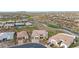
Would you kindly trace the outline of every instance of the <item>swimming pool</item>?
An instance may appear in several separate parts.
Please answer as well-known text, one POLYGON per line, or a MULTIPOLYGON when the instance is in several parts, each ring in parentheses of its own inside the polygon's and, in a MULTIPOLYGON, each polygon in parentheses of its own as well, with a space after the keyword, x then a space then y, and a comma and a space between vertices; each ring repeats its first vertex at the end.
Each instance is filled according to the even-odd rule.
POLYGON ((18 46, 10 47, 13 48, 46 48, 44 45, 36 43, 30 43, 26 44, 18 46))

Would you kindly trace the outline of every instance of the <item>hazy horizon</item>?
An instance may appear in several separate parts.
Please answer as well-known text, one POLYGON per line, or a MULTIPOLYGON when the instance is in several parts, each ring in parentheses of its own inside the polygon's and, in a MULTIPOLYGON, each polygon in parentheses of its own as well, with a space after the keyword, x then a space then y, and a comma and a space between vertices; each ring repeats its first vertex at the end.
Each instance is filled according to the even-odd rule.
POLYGON ((23 11, 33 12, 36 11, 34 12, 38 11, 36 12, 43 11, 79 11, 78 4, 79 6, 78 0, 71 0, 73 1, 67 0, 0 0, 0 12, 10 12, 23 11))

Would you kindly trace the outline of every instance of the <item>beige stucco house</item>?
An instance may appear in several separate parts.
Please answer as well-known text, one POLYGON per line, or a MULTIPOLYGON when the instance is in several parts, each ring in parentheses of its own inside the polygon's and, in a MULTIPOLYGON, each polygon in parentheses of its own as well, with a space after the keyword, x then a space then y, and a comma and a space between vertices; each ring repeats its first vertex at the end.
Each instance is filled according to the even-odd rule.
POLYGON ((58 33, 60 34, 57 34, 49 38, 48 41, 49 45, 53 44, 54 45, 57 47, 67 48, 68 47, 74 42, 75 36, 63 33, 58 33))
POLYGON ((25 31, 20 31, 22 32, 17 32, 17 39, 16 40, 17 44, 22 44, 28 40, 29 38, 28 33, 25 31))
POLYGON ((47 39, 48 37, 48 32, 45 30, 33 30, 31 37, 32 42, 39 42, 41 40, 47 39))

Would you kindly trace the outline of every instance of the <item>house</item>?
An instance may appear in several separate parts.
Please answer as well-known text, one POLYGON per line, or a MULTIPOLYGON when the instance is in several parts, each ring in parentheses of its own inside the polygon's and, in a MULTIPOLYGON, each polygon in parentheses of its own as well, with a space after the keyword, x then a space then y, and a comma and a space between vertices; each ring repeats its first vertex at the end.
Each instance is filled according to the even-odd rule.
POLYGON ((15 32, 0 32, 0 41, 4 41, 14 39, 15 32))
POLYGON ((15 27, 18 28, 25 25, 25 23, 21 22, 15 22, 15 27))
POLYGON ((48 37, 48 32, 45 30, 33 30, 31 37, 32 41, 32 42, 36 42, 36 43, 40 41, 41 40, 47 39, 48 37))
POLYGON ((26 22, 25 25, 27 26, 31 26, 33 24, 30 22, 26 22))
POLYGON ((28 19, 18 19, 20 20, 16 20, 16 22, 20 22, 24 23, 28 22, 28 19))
POLYGON ((0 21, 0 28, 3 28, 5 23, 7 22, 0 21))
POLYGON ((21 14, 20 19, 26 19, 28 17, 24 15, 22 15, 21 14))
POLYGON ((59 47, 67 48, 68 47, 74 42, 75 36, 63 33, 58 33, 60 34, 57 34, 49 38, 48 41, 49 45, 53 44, 54 46, 59 47))
POLYGON ((28 21, 28 19, 22 19, 21 22, 25 22, 24 23, 28 21))
POLYGON ((0 19, 2 19, 2 16, 0 14, 0 19))
POLYGON ((15 26, 16 25, 12 22, 8 22, 4 24, 4 28, 11 28, 15 26))
POLYGON ((16 21, 15 26, 24 26, 24 23, 22 22, 17 22, 16 21))
POLYGON ((4 24, 2 23, 0 23, 0 28, 3 28, 4 24))
POLYGON ((17 32, 17 39, 16 40, 17 44, 22 44, 28 40, 29 38, 28 33, 25 31, 20 31, 22 32, 17 32))

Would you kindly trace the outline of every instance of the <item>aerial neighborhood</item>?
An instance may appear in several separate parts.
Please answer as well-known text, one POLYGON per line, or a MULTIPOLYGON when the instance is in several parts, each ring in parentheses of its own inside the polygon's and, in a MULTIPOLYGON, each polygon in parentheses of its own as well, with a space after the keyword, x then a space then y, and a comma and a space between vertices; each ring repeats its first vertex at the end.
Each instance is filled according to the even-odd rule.
POLYGON ((40 44, 46 47, 47 48, 74 48, 78 46, 79 46, 79 25, 78 27, 79 23, 78 25, 79 22, 77 16, 79 15, 76 15, 76 12, 72 13, 73 12, 67 13, 69 12, 57 12, 59 13, 55 12, 57 13, 54 12, 46 14, 46 12, 44 13, 26 13, 28 12, 24 13, 20 12, 21 13, 16 12, 14 13, 1 13, 0 16, 0 48, 8 48, 16 46, 20 46, 21 45, 35 43, 40 44), (72 14, 73 16, 73 17, 71 16, 72 14), (75 19, 77 20, 74 20, 75 19))

